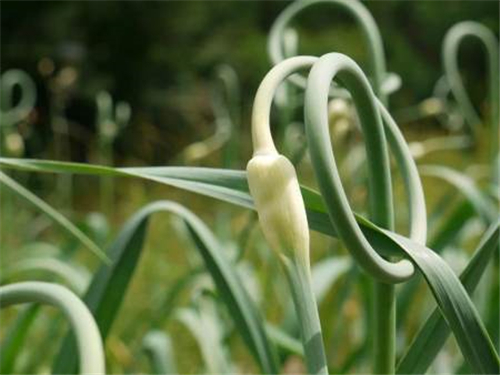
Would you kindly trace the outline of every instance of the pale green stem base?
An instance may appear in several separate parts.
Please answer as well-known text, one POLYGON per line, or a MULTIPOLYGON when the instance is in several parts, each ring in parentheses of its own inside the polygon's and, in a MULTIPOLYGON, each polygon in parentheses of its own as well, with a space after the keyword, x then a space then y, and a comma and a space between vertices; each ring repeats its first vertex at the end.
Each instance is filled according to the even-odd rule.
POLYGON ((303 343, 305 359, 307 368, 309 374, 328 374, 327 362, 325 352, 318 310, 312 287, 309 265, 301 264, 300 262, 283 257, 281 260, 289 283, 300 326, 301 338, 303 343))
POLYGON ((395 374, 395 341, 396 331, 395 286, 390 284, 381 283, 376 281, 373 283, 374 293, 374 323, 375 325, 373 345, 373 366, 375 374, 395 374))

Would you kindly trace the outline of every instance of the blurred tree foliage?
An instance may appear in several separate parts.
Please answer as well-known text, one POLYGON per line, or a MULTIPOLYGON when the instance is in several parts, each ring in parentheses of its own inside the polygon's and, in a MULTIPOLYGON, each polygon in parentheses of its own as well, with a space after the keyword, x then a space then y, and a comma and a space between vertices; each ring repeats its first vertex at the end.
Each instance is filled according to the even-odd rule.
MULTIPOLYGON (((58 73, 65 67, 72 67, 77 74, 76 81, 64 93, 66 117, 95 134, 95 94, 101 89, 109 90, 116 99, 130 102, 133 109, 133 122, 118 140, 116 146, 118 153, 150 163, 165 164, 186 145, 211 132, 213 115, 210 106, 210 85, 215 67, 222 63, 233 65, 241 79, 244 96, 245 128, 248 128, 248 113, 256 87, 270 66, 266 51, 267 33, 277 15, 290 2, 280 1, 46 1, 27 2, 1 1, 1 71, 15 67, 24 69, 34 77, 39 87, 37 131, 43 141, 34 142, 29 150, 31 157, 44 151, 50 138, 50 118, 51 88, 58 73)), ((394 108, 410 105, 429 96, 434 84, 441 74, 441 43, 446 30, 457 21, 471 19, 484 23, 498 34, 499 3, 495 1, 366 1, 381 30, 388 59, 388 69, 403 77, 403 87, 392 99, 394 108)), ((365 49, 351 19, 324 4, 310 9, 294 23, 299 30, 300 52, 320 54, 334 50, 348 53, 363 65, 365 49)), ((479 46, 472 45, 463 49, 463 63, 473 96, 478 104, 484 98, 484 60, 479 46)), ((86 151, 72 153, 74 159, 85 159, 86 151)))

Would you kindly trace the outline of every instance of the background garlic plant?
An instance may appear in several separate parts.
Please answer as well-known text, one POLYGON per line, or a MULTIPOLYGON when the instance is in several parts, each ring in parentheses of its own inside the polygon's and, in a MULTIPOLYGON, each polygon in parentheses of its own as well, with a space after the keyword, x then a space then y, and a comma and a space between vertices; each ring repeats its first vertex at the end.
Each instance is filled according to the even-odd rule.
POLYGON ((0 90, 1 96, 0 120, 3 144, 1 144, 2 154, 9 156, 23 156, 24 148, 24 140, 21 133, 18 128, 20 123, 27 120, 30 113, 34 108, 36 100, 36 88, 33 79, 24 71, 17 69, 12 69, 3 72, 0 78, 0 90), (15 94, 20 96, 19 99, 15 94), (17 94, 17 90, 21 92, 17 94))
POLYGON ((490 139, 490 159, 491 175, 496 186, 499 182, 500 156, 500 89, 498 83, 500 80, 500 69, 498 40, 495 36, 489 29, 482 25, 474 22, 463 22, 453 26, 446 35, 443 44, 443 56, 442 56, 445 75, 453 95, 457 101, 460 109, 469 126, 469 131, 474 135, 478 125, 484 123, 480 118, 471 101, 464 86, 458 67, 458 53, 461 42, 466 39, 474 38, 479 40, 484 46, 487 58, 488 82, 489 117, 491 138, 490 139))

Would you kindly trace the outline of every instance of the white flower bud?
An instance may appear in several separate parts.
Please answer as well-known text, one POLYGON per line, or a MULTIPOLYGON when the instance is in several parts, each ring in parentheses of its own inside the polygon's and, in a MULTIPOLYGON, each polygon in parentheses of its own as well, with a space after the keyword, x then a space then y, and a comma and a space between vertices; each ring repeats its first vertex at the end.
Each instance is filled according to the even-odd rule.
POLYGON ((247 168, 250 191, 255 203, 263 233, 271 248, 279 255, 297 259, 309 266, 309 233, 306 212, 295 170, 291 162, 285 157, 276 153, 256 154, 249 162, 247 168))

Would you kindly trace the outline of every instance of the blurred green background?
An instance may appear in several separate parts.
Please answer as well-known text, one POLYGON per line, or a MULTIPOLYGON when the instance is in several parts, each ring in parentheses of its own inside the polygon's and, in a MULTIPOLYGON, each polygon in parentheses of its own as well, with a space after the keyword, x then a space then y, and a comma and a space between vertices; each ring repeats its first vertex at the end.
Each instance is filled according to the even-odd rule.
MULTIPOLYGON (((244 110, 243 127, 248 130, 250 105, 258 84, 271 65, 266 50, 267 34, 275 18, 289 1, 204 1, 121 2, 51 1, 23 2, 8 1, 1 4, 1 71, 14 67, 26 70, 37 82, 39 97, 34 125, 36 134, 27 148, 27 156, 35 157, 48 151, 51 143, 48 108, 50 104, 49 82, 68 66, 76 70, 65 96, 65 111, 68 119, 94 134, 95 130, 95 94, 102 89, 108 90, 116 100, 127 100, 134 110, 131 124, 114 145, 120 162, 134 158, 149 164, 164 165, 184 147, 211 132, 213 115, 210 105, 210 87, 216 65, 224 63, 233 66, 242 84, 244 110)), ((389 69, 403 78, 403 87, 392 99, 392 108, 396 109, 413 104, 429 96, 436 81, 442 75, 441 45, 445 32, 456 22, 467 19, 479 21, 498 33, 498 3, 494 1, 367 1, 366 5, 373 15, 382 33, 389 69)), ((325 5, 310 8, 293 23, 299 33, 299 52, 318 55, 335 50, 349 54, 363 67, 365 63, 366 51, 355 25, 346 15, 325 5)), ((477 105, 485 98, 485 62, 479 44, 469 43, 462 50, 462 65, 467 73, 467 85, 477 105)), ((72 160, 84 161, 88 154, 88 143, 71 145, 72 160)))

